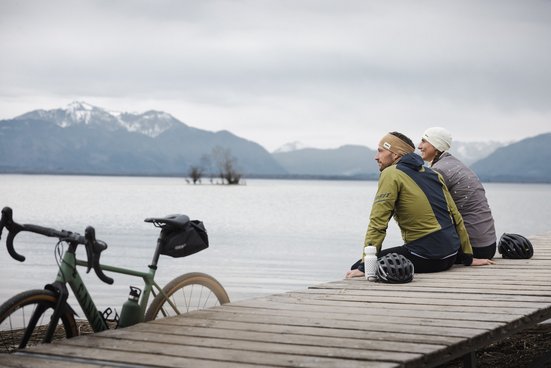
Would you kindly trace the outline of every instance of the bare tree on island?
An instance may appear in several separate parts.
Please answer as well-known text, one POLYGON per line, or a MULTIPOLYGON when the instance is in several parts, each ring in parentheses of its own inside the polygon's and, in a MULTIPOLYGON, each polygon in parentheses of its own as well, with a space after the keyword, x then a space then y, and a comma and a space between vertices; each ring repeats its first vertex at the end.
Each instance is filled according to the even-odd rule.
POLYGON ((242 177, 241 173, 237 171, 237 159, 231 155, 231 150, 229 149, 218 146, 213 148, 211 155, 214 162, 218 171, 219 176, 222 180, 227 182, 227 184, 232 185, 239 184, 242 177))
POLYGON ((217 146, 212 149, 210 156, 206 154, 201 157, 199 164, 189 166, 187 173, 193 184, 201 183, 201 179, 206 173, 210 173, 211 177, 211 184, 213 181, 213 176, 218 175, 222 181, 222 184, 226 183, 230 185, 238 184, 242 178, 242 174, 237 171, 237 159, 231 155, 231 150, 220 146, 217 146))
MULTIPOLYGON (((201 180, 207 171, 208 172, 212 173, 212 166, 210 157, 206 154, 201 156, 199 164, 189 166, 188 175, 192 179, 193 184, 201 183, 201 180)), ((211 183, 212 181, 212 175, 211 177, 211 183)))
POLYGON ((204 172, 204 170, 202 167, 193 165, 189 168, 188 174, 194 184, 200 183, 204 172))

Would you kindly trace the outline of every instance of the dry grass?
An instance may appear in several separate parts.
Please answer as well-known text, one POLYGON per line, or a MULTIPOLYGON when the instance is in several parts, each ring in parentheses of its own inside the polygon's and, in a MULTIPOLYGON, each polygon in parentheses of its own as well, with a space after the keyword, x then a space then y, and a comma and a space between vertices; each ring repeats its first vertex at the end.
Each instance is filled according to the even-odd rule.
MULTIPOLYGON (((476 352, 477 362, 477 367, 482 368, 551 368, 551 323, 545 323, 511 336, 498 343, 493 344, 482 350, 476 352)), ((458 368, 463 367, 462 359, 458 359, 440 367, 453 368, 458 368)))

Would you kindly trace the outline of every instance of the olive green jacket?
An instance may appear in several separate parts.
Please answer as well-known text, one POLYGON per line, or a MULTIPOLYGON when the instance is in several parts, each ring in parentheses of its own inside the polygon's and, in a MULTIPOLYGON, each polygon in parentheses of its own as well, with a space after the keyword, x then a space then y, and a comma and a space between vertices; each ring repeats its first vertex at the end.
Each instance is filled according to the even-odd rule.
POLYGON ((383 170, 379 178, 378 189, 372 207, 368 229, 365 238, 365 245, 375 245, 380 252, 390 219, 393 215, 401 230, 403 240, 408 249, 421 257, 431 259, 442 259, 457 253, 460 247, 463 254, 472 260, 472 248, 461 216, 447 188, 441 175, 429 168, 424 166, 421 158, 415 154, 409 154, 402 157, 397 164, 390 166, 383 170))

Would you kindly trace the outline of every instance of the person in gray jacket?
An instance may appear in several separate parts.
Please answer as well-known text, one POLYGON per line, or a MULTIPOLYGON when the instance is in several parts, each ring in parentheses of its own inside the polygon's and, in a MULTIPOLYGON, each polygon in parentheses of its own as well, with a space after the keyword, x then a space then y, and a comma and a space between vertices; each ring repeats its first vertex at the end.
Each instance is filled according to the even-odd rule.
POLYGON ((470 168, 448 152, 451 146, 452 136, 446 129, 438 127, 426 129, 418 146, 418 148, 424 161, 428 162, 431 168, 442 175, 452 197, 463 219, 473 250, 473 258, 493 259, 496 249, 496 235, 494 221, 486 196, 485 191, 478 177, 470 168))

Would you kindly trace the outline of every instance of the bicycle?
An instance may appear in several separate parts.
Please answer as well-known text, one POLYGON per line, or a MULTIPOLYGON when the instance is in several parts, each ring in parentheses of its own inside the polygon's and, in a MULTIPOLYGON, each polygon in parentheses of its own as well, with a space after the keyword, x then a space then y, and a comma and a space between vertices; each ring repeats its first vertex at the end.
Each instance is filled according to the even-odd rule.
POLYGON ((134 324, 228 303, 229 297, 222 285, 214 278, 206 274, 197 272, 180 275, 171 281, 162 289, 156 282, 154 278, 160 254, 174 257, 185 257, 198 252, 208 247, 208 237, 202 221, 192 220, 186 215, 171 215, 160 218, 146 218, 145 221, 161 229, 151 264, 146 272, 100 264, 101 253, 107 249, 107 244, 95 238, 95 229, 88 225, 83 236, 73 231, 59 230, 32 224, 19 224, 14 221, 12 208, 6 207, 2 209, 0 221, 0 239, 4 228, 8 230, 6 241, 7 250, 11 257, 21 262, 26 258, 15 251, 13 243, 15 237, 19 232, 26 231, 59 239, 56 245, 58 260, 58 271, 55 281, 41 289, 29 290, 15 295, 0 306, 0 331, 1 341, 0 352, 11 352, 39 343, 48 343, 57 338, 70 338, 80 334, 80 330, 75 319, 76 313, 67 300, 69 295, 67 283, 72 291, 94 333, 106 330, 111 327, 126 327, 134 324), (112 284, 114 280, 103 271, 143 278, 143 291, 140 296, 140 289, 131 286, 130 298, 123 306, 120 315, 109 308, 100 313, 78 272, 77 266, 86 267, 88 272, 93 269, 98 278, 105 283, 112 284), (76 259, 76 250, 79 245, 85 245, 87 260, 76 259), (155 297, 147 308, 150 296, 155 297), (69 245, 65 251, 63 244, 69 245))

